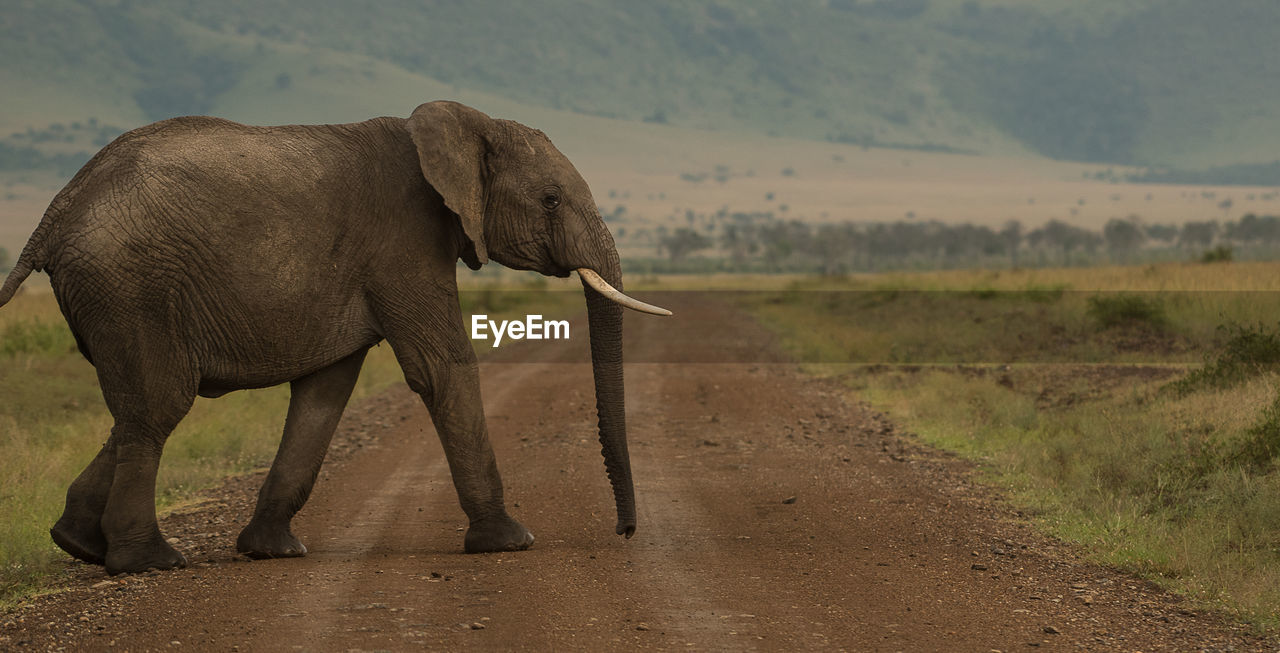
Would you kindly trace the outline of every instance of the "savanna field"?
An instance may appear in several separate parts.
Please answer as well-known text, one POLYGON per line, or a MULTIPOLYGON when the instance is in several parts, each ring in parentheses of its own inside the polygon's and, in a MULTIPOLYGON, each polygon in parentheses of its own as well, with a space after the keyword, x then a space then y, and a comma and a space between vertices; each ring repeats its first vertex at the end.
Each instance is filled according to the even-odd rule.
MULTIPOLYGON (((44 273, 36 273, 0 311, 0 650, 778 650, 1280 650, 1280 65, 1280 4, 1272 0, 821 0, 718 0, 352 3, 49 0, 6 4, 0 26, 0 282, 13 266, 61 187, 122 133, 179 116, 211 116, 253 126, 331 125, 406 115, 441 99, 537 130, 568 158, 591 192, 562 203, 565 184, 546 182, 525 220, 557 268, 570 259, 551 250, 575 236, 555 207, 574 206, 621 262, 626 294, 671 310, 671 317, 625 313, 625 384, 588 368, 589 322, 579 281, 507 269, 499 242, 482 269, 456 268, 463 325, 481 365, 463 411, 412 390, 389 343, 372 347, 303 510, 282 526, 251 514, 277 450, 291 398, 290 384, 198 399, 164 446, 155 493, 161 538, 186 559, 181 571, 77 561, 50 538, 72 482, 101 449, 113 424, 94 368, 79 352, 44 273), (510 521, 466 509, 471 468, 484 468, 487 508, 501 503, 510 521), (460 440, 490 448, 498 466, 455 464, 460 440), (563 321, 565 341, 514 336, 537 319, 563 321), (502 347, 472 331, 482 313, 492 335, 508 319, 502 347), (518 540, 521 551, 468 544, 518 540), (285 546, 239 547, 240 535, 285 546), (521 538, 497 538, 515 519, 521 538)), ((290 129, 253 130, 274 145, 216 170, 185 151, 130 160, 144 174, 181 168, 173 183, 264 192, 251 206, 235 191, 186 202, 176 189, 167 216, 208 208, 205 220, 254 215, 307 230, 320 218, 361 218, 335 239, 377 237, 386 175, 356 181, 399 160, 457 210, 438 174, 459 164, 486 197, 559 170, 549 158, 508 177, 493 127, 448 146, 442 136, 359 148, 364 160, 322 151, 357 143, 329 136, 285 169, 267 155, 290 129), (329 196, 339 202, 281 214, 273 199, 329 196), (422 144, 434 144, 458 163, 431 162, 422 144)), ((68 522, 109 527, 73 529, 126 559, 135 542, 105 509, 68 522)), ((492 211, 459 218, 475 247, 502 231, 492 211)), ((220 243, 175 238, 223 254, 256 242, 248 219, 220 243)), ((125 498, 140 477, 127 466, 96 487, 125 498)), ((142 191, 119 208, 153 208, 142 191)))
POLYGON ((979 271, 871 276, 835 282, 802 279, 785 291, 752 296, 753 311, 768 325, 786 336, 791 350, 814 374, 838 376, 855 397, 868 402, 926 442, 977 461, 988 482, 1007 491, 1011 501, 1050 534, 1082 546, 1095 560, 1127 570, 1267 627, 1276 626, 1280 569, 1280 478, 1275 465, 1280 446, 1280 264, 1187 264, 1059 270, 979 271))
MULTIPOLYGON (((839 379, 851 400, 867 402, 921 441, 974 460, 985 482, 1006 492, 1010 502, 1049 534, 1077 544, 1094 560, 1138 574, 1208 606, 1223 608, 1262 628, 1274 627, 1280 587, 1280 475, 1275 466, 1280 440, 1280 263, 1229 263, 1097 268, 883 274, 836 279, 796 277, 637 278, 636 290, 754 290, 732 296, 775 333, 809 374, 839 379)), ((46 530, 60 512, 66 485, 99 448, 110 425, 91 366, 78 354, 50 293, 24 293, 0 315, 0 393, 9 398, 0 409, 0 484, 4 598, 11 604, 56 583, 68 560, 50 541, 46 530)), ((170 510, 229 475, 263 468, 273 456, 289 397, 286 387, 201 399, 167 445, 158 487, 162 507, 170 510)), ((531 311, 565 315, 576 305, 576 293, 546 292, 546 288, 500 290, 495 286, 464 294, 464 310, 500 316, 531 311)), ((388 346, 373 350, 354 397, 357 401, 401 380, 388 346)))

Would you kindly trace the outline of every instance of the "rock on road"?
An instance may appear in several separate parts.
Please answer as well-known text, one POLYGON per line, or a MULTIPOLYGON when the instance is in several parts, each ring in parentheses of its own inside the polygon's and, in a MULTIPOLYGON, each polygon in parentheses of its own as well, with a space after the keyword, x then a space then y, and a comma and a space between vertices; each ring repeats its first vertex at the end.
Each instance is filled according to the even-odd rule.
MULTIPOLYGON (((162 527, 194 564, 189 569, 112 579, 97 567, 72 562, 71 587, 0 618, 0 650, 395 650, 480 648, 502 650, 1029 650, 1256 650, 1273 646, 1223 617, 1199 611, 1133 577, 1083 562, 1072 548, 1040 536, 996 495, 971 481, 971 466, 899 435, 887 419, 847 399, 838 382, 806 377, 777 353, 774 338, 742 314, 711 299, 674 296, 673 319, 628 316, 627 389, 631 452, 639 507, 639 532, 629 541, 613 534, 615 510, 596 439, 590 365, 556 361, 545 343, 517 343, 482 364, 483 394, 510 510, 539 538, 531 551, 468 556, 460 553, 465 523, 428 415, 416 397, 399 387, 349 409, 317 488, 294 527, 311 552, 302 559, 251 561, 233 555, 234 537, 248 518, 261 474, 231 480, 203 503, 162 519, 162 527)), ((574 321, 575 343, 585 348, 586 322, 574 321)))

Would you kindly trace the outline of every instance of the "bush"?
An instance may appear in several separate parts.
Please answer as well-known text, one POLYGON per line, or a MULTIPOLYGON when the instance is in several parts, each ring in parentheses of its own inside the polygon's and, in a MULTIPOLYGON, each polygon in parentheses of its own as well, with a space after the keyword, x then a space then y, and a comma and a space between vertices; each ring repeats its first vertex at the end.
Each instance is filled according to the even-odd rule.
POLYGON ((1096 295, 1088 298, 1087 314, 1098 322, 1102 328, 1145 325, 1159 329, 1167 325, 1163 304, 1156 298, 1150 298, 1139 295, 1123 294, 1115 295, 1096 295))
POLYGON ((1184 395, 1199 389, 1208 388, 1220 389, 1236 385, 1267 372, 1280 370, 1280 327, 1272 329, 1263 325, 1249 326, 1232 323, 1218 327, 1219 334, 1224 334, 1221 345, 1204 367, 1169 385, 1176 393, 1184 395))
POLYGON ((1234 464, 1260 471, 1268 471, 1273 465, 1274 460, 1280 452, 1280 394, 1275 401, 1263 411, 1261 420, 1248 429, 1243 438, 1229 445, 1224 460, 1234 464))
POLYGON ((1200 259, 1200 263, 1206 263, 1229 262, 1233 260, 1233 251, 1231 247, 1224 245, 1220 245, 1204 252, 1200 259))

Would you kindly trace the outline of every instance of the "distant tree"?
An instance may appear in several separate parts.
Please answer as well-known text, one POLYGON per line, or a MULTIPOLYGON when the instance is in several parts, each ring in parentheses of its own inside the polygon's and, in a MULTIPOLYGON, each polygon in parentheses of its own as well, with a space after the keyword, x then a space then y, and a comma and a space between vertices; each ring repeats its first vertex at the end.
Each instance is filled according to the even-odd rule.
POLYGON ((1070 255, 1074 252, 1083 250, 1087 253, 1092 253, 1103 240, 1100 235, 1055 219, 1028 235, 1028 242, 1035 246, 1040 246, 1057 251, 1060 256, 1060 263, 1065 264, 1070 263, 1070 255))
POLYGON ((1179 235, 1178 242, 1180 246, 1197 249, 1204 249, 1210 246, 1218 232, 1219 228, 1217 221, 1209 221, 1197 222, 1193 221, 1184 224, 1179 235))
POLYGON ((707 237, 694 229, 682 227, 667 235, 662 236, 659 241, 659 251, 665 251, 673 263, 684 260, 689 254, 711 247, 712 241, 707 237))
POLYGON ((1131 260, 1135 253, 1140 249, 1146 238, 1146 234, 1136 219, 1125 219, 1113 218, 1106 223, 1103 230, 1103 235, 1107 248, 1115 260, 1126 261, 1131 260))
POLYGON ((1010 256, 1010 261, 1011 267, 1018 268, 1018 251, 1021 245, 1023 238, 1023 226, 1018 220, 1009 220, 1000 230, 999 235, 1003 240, 1007 251, 1010 256))
POLYGON ((795 253, 811 249, 810 244, 811 231, 808 224, 795 220, 785 222, 773 222, 762 227, 760 231, 760 238, 764 256, 767 263, 772 269, 778 270, 782 269, 784 263, 795 253))
POLYGON ((1228 223, 1224 226, 1223 233, 1226 238, 1242 244, 1255 244, 1270 245, 1280 241, 1280 217, 1272 216, 1258 216, 1252 213, 1248 213, 1242 217, 1238 223, 1228 223))
POLYGON ((816 236, 810 243, 820 263, 823 275, 832 276, 842 274, 848 271, 848 266, 855 250, 855 245, 858 239, 857 231, 854 225, 850 223, 828 224, 820 226, 817 231, 816 236))
POLYGON ((725 226, 721 233, 720 240, 720 245, 729 252, 730 258, 735 267, 740 267, 745 263, 753 242, 750 224, 732 223, 725 226))
POLYGON ((1177 226, 1169 224, 1147 224, 1144 228, 1146 235, 1149 239, 1161 242, 1167 244, 1171 244, 1178 238, 1179 230, 1177 226))
POLYGON ((292 76, 287 72, 280 72, 275 79, 275 84, 277 89, 284 90, 290 88, 292 84, 292 76))

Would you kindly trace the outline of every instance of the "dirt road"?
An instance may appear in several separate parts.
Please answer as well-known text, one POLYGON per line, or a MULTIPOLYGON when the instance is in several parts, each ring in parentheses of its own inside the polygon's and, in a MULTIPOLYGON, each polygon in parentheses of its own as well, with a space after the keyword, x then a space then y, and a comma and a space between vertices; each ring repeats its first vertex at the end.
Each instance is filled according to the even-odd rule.
POLYGON ((202 504, 164 519, 162 526, 194 564, 187 570, 110 580, 99 568, 77 564, 73 588, 0 620, 0 648, 151 650, 338 650, 487 649, 572 650, 1028 650, 1256 650, 1272 646, 1220 617, 1191 610, 1179 600, 1130 577, 1079 561, 1074 550, 1036 535, 1013 510, 971 480, 969 465, 912 443, 882 417, 846 401, 837 382, 809 379, 778 359, 769 335, 724 306, 691 298, 672 306, 677 318, 627 318, 632 360, 671 361, 630 364, 627 378, 632 457, 639 504, 639 531, 630 542, 613 534, 614 508, 594 434, 594 410, 589 365, 521 360, 547 359, 542 343, 520 343, 483 365, 485 403, 510 506, 539 539, 529 552, 472 556, 461 554, 464 521, 427 413, 407 390, 395 389, 349 411, 315 494, 294 525, 311 552, 305 559, 251 561, 232 555, 235 535, 247 519, 261 475, 232 480, 202 504), (716 360, 745 362, 678 364, 678 360, 716 360))

